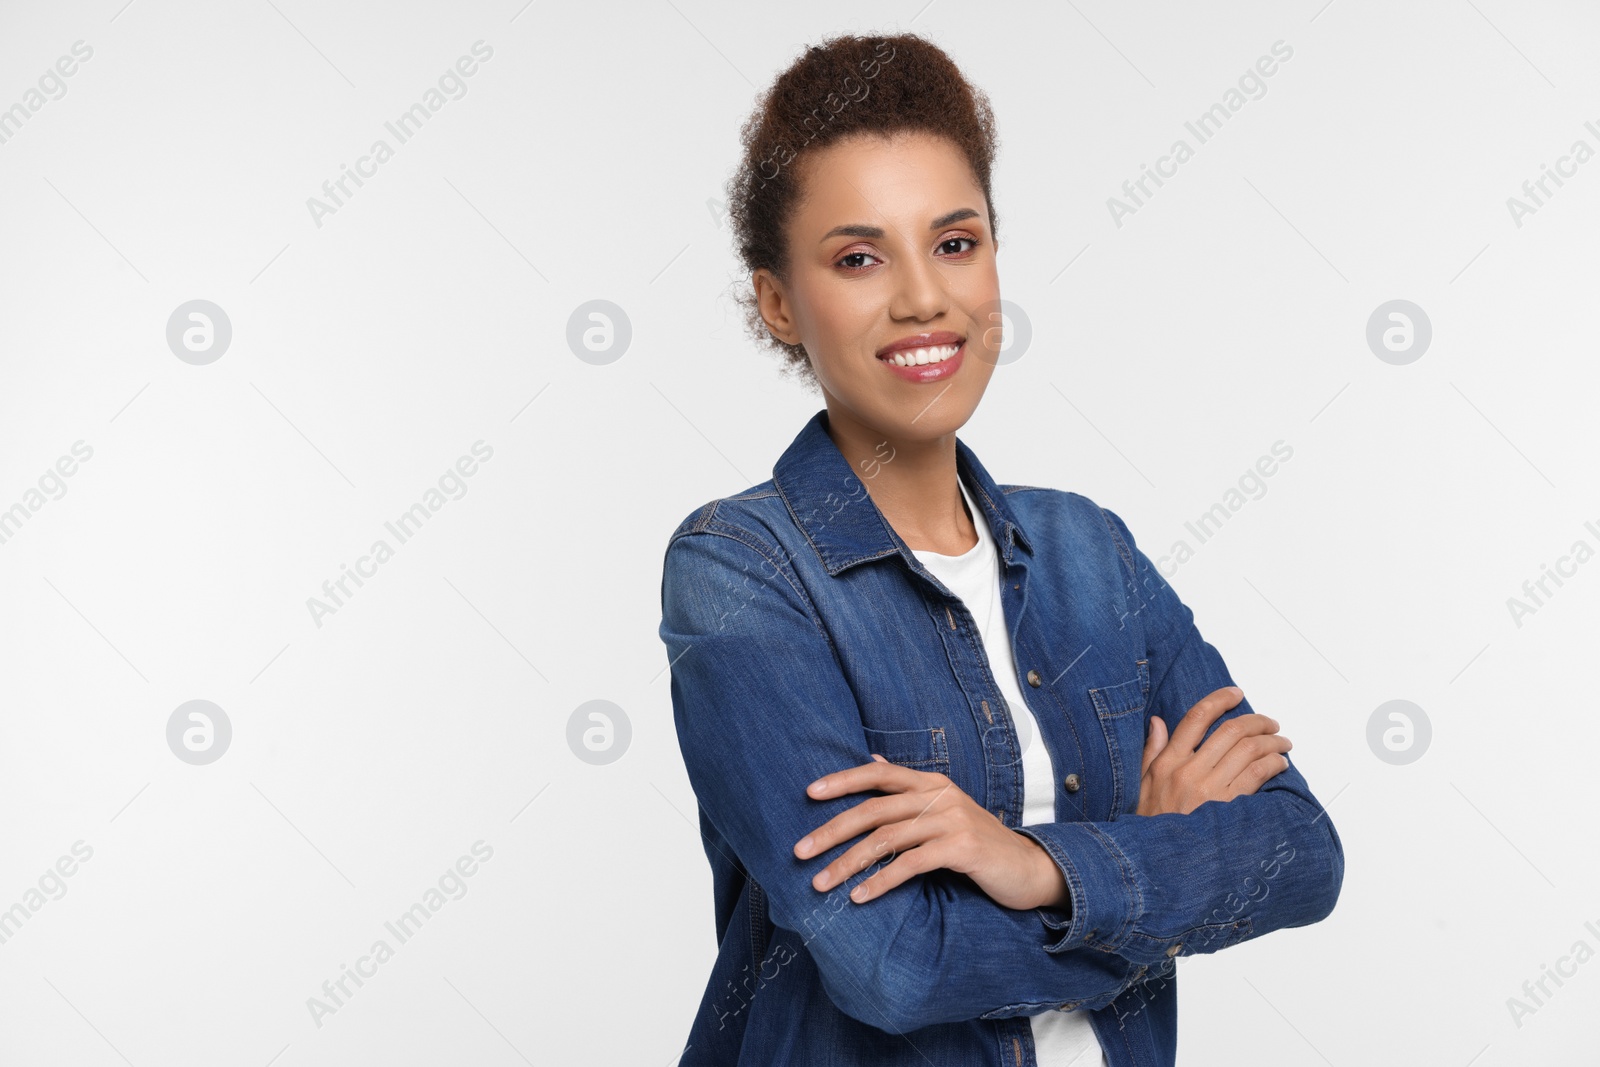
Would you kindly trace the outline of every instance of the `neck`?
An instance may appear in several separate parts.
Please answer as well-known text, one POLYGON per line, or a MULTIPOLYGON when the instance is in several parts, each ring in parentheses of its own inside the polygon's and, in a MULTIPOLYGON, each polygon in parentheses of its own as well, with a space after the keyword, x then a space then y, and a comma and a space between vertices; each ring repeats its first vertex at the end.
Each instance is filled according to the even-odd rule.
POLYGON ((979 516, 969 516, 959 487, 956 457, 956 435, 954 431, 931 438, 909 438, 898 434, 887 435, 828 405, 827 432, 891 527, 913 550, 927 550, 947 555, 961 555, 979 542, 974 522, 979 516))

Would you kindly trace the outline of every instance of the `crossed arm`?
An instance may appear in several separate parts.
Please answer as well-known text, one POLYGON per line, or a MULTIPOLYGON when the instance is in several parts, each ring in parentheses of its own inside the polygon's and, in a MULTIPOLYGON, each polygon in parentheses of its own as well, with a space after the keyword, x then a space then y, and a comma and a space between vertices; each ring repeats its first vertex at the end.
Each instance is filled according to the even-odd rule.
MULTIPOLYGON (((1062 869, 1038 840, 1008 827, 943 774, 895 766, 875 754, 872 762, 825 776, 807 787, 812 798, 878 789, 887 796, 867 799, 828 821, 795 844, 795 854, 805 860, 839 843, 855 841, 845 853, 818 872, 811 882, 819 891, 879 860, 885 864, 850 893, 856 902, 874 899, 917 874, 941 868, 967 874, 994 902, 1016 909, 1051 907, 1071 912, 1071 890, 1062 869)), ((1288 766, 1289 739, 1278 734, 1278 722, 1264 715, 1241 715, 1207 736, 1208 727, 1242 700, 1242 691, 1232 686, 1210 693, 1189 709, 1169 739, 1163 718, 1152 715, 1141 764, 1137 815, 1184 814, 1209 801, 1225 802, 1251 793, 1288 766)))
MULTIPOLYGON (((1253 794, 1193 809, 1102 823, 1045 823, 1007 832, 1030 837, 1053 861, 1069 906, 1006 907, 959 870, 932 868, 879 898, 855 904, 847 894, 883 867, 876 863, 849 873, 822 892, 811 877, 846 854, 848 841, 835 842, 802 859, 794 845, 811 831, 864 802, 845 793, 807 794, 811 782, 871 761, 858 706, 813 607, 777 551, 746 534, 706 529, 676 537, 666 551, 660 633, 672 663, 674 719, 688 774, 704 811, 767 894, 773 922, 803 938, 831 998, 845 1013, 888 1032, 905 1032, 935 1023, 1030 1014, 1067 1005, 1102 1008, 1173 951, 1203 952, 1278 928, 1315 922, 1331 911, 1342 878, 1343 858, 1337 836, 1297 770, 1290 764, 1253 794), (1238 901, 1279 842, 1293 849, 1294 862, 1279 863, 1270 891, 1242 910, 1238 901)), ((1230 685, 1225 666, 1168 587, 1148 585, 1152 712, 1173 729, 1202 695, 1230 685)), ((1252 713, 1243 700, 1215 723, 1252 713)))

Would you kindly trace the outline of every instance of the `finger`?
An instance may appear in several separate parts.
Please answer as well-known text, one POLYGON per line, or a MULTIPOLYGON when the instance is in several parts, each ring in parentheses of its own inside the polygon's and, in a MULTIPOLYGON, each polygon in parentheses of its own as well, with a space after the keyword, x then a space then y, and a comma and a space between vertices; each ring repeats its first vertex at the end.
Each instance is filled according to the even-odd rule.
POLYGON ((935 845, 923 845, 919 847, 902 847, 897 856, 883 868, 875 872, 852 889, 850 896, 855 903, 864 903, 880 896, 916 875, 940 867, 935 845))
POLYGON ((1276 736, 1280 724, 1272 717, 1254 713, 1246 713, 1226 720, 1215 727, 1210 736, 1205 739, 1193 757, 1197 767, 1207 771, 1215 768, 1239 745, 1256 736, 1276 736))
POLYGON ((1220 784, 1231 783, 1248 767, 1264 757, 1275 756, 1286 752, 1292 748, 1292 741, 1283 735, 1275 733, 1261 733, 1240 740, 1220 758, 1207 777, 1220 784))
POLYGON ((920 772, 882 760, 876 760, 825 775, 807 786, 807 794, 814 798, 834 797, 867 789, 902 790, 916 787, 917 776, 929 772, 920 772))
POLYGON ((1290 764, 1288 757, 1280 754, 1270 754, 1253 762, 1230 783, 1229 789, 1234 796, 1254 794, 1265 782, 1288 768, 1290 764))
POLYGON ((817 890, 824 891, 875 865, 891 864, 900 854, 915 850, 920 851, 919 846, 944 832, 944 826, 940 820, 914 817, 885 823, 826 866, 813 877, 812 884, 817 890))
POLYGON ((836 846, 879 827, 903 820, 913 820, 925 813, 929 806, 929 795, 920 791, 906 793, 892 793, 885 796, 864 798, 833 817, 796 843, 793 852, 799 859, 806 859, 824 854, 836 846))
POLYGON ((1141 771, 1141 777, 1148 772, 1151 763, 1166 746, 1169 740, 1164 719, 1158 715, 1152 715, 1150 719, 1149 730, 1143 756, 1141 771))
POLYGON ((1177 727, 1173 731, 1171 741, 1183 753, 1193 752, 1198 746, 1206 731, 1215 720, 1239 703, 1243 698, 1242 690, 1235 686, 1229 686, 1214 691, 1203 697, 1187 711, 1177 727))

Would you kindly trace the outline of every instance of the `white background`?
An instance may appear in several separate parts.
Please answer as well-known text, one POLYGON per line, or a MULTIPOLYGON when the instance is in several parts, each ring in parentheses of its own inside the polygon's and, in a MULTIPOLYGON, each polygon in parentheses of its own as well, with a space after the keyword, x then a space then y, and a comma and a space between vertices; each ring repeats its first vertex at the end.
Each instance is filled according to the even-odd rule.
POLYGON ((660 559, 669 532, 698 505, 757 483, 820 403, 746 338, 729 288, 739 275, 719 204, 755 94, 805 46, 835 32, 929 34, 993 100, 1003 144, 995 176, 1003 293, 1029 316, 1034 337, 961 433, 998 481, 1074 489, 1119 512, 1155 558, 1281 439, 1294 456, 1172 579, 1258 710, 1277 716, 1346 846, 1344 893, 1329 920, 1181 963, 1181 1063, 1501 1065, 1592 1063, 1600 964, 1589 960, 1519 1023, 1507 1003, 1582 940, 1600 951, 1600 867, 1593 848, 1593 655, 1600 563, 1588 562, 1518 626, 1506 603, 1600 523, 1592 434, 1600 161, 1590 161, 1518 227, 1506 202, 1600 122, 1599 16, 1586 4, 1492 0, 1125 5, 823 4, 348 4, 113 1, 6 6, 0 17, 0 109, 17 104, 79 39, 94 53, 0 148, 0 509, 12 508, 81 439, 94 454, 0 546, 0 910, 18 904, 80 839, 94 854, 0 946, 0 1064, 675 1063, 715 953, 710 881, 674 731, 659 620, 660 559), (1137 213, 1115 225, 1106 204, 1280 39, 1294 55, 1137 213), (306 1005, 480 839, 493 858, 320 1027, 306 1005), (465 486, 319 627, 306 605, 480 439, 494 450, 465 486), (1424 308, 1434 339, 1419 361, 1390 366, 1366 346, 1367 317, 1392 298, 1424 308), (167 719, 192 698, 223 707, 234 735, 220 760, 192 767, 167 748, 167 719), (168 316, 194 298, 225 309, 234 339, 215 363, 191 366, 166 345, 168 316), (1368 748, 1368 718, 1391 698, 1419 704, 1434 729, 1424 757, 1396 767, 1368 748), (597 367, 568 348, 568 316, 593 298, 619 304, 633 328, 623 357, 597 367), (624 756, 596 767, 568 747, 569 717, 597 698, 620 706, 632 728, 624 756), (407 144, 384 130, 480 39, 494 54, 407 144), (305 202, 383 136, 396 154, 319 227, 305 202))

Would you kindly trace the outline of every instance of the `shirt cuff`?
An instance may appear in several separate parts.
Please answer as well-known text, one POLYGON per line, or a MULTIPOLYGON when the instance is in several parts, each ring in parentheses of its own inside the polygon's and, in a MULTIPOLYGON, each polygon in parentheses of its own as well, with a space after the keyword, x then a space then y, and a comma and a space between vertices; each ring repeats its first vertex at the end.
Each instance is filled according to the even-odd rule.
POLYGON ((1070 906, 1066 908, 1050 906, 1035 909, 1048 929, 1064 932, 1055 941, 1044 946, 1047 952, 1056 953, 1079 947, 1092 947, 1113 953, 1129 938, 1139 917, 1141 897, 1132 865, 1113 841, 1090 822, 1051 822, 1015 828, 1041 845, 1060 869, 1068 886, 1070 906))

